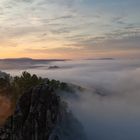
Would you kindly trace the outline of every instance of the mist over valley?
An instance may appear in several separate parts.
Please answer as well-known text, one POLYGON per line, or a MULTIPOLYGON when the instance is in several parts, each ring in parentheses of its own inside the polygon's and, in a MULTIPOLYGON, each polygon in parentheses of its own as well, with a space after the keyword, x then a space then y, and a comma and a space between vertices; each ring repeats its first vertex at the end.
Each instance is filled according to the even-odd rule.
POLYGON ((140 95, 140 62, 138 59, 132 60, 124 60, 116 59, 114 60, 92 60, 70 61, 54 61, 47 63, 41 64, 42 66, 34 68, 30 68, 18 69, 12 69, 4 70, 4 72, 9 73, 14 76, 16 75, 20 75, 23 71, 27 71, 31 73, 45 78, 56 79, 64 82, 73 84, 82 87, 82 90, 75 90, 77 96, 68 96, 67 92, 63 98, 67 102, 70 109, 76 118, 80 121, 83 126, 89 140, 93 139, 98 140, 130 140, 140 138, 139 132, 140 126, 140 120, 139 122, 140 114, 140 108, 139 110, 140 102, 139 103, 140 95), (53 67, 52 69, 48 67, 53 67))

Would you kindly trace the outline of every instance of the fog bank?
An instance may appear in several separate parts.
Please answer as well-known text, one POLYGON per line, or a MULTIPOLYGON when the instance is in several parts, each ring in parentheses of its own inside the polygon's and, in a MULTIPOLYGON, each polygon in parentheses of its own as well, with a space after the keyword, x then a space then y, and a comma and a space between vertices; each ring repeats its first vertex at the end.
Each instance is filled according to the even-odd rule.
POLYGON ((74 61, 58 62, 54 62, 47 64, 43 67, 39 67, 35 69, 24 69, 20 71, 18 70, 6 70, 13 75, 20 74, 24 70, 34 73, 40 76, 45 77, 57 79, 62 81, 67 82, 73 83, 81 86, 85 88, 85 91, 76 93, 80 97, 76 99, 72 98, 67 98, 67 101, 74 114, 81 122, 84 126, 86 132, 90 140, 133 140, 140 139, 140 133, 139 135, 140 125, 140 108, 139 110, 140 102, 140 60, 84 60, 82 61, 74 61), (59 66, 55 69, 48 69, 49 66, 59 66))

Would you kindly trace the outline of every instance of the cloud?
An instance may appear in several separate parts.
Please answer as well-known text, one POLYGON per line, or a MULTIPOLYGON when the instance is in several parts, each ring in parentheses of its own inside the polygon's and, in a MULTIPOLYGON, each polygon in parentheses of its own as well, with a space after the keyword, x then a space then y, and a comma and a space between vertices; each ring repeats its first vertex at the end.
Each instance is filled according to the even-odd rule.
POLYGON ((70 53, 77 51, 78 50, 79 52, 79 48, 75 49, 75 48, 66 47, 62 47, 52 48, 45 46, 46 47, 42 47, 42 49, 26 49, 24 50, 26 54, 27 52, 30 53, 39 53, 43 54, 56 52, 62 54, 60 53, 72 52, 70 53))
POLYGON ((125 25, 126 24, 127 25, 126 21, 125 23, 126 19, 126 16, 124 15, 119 16, 112 17, 112 19, 111 19, 113 23, 122 24, 120 25, 125 25))
POLYGON ((74 113, 83 124, 88 135, 89 139, 112 140, 113 137, 116 140, 130 140, 135 138, 139 138, 139 134, 134 130, 138 130, 140 126, 139 119, 140 113, 139 109, 140 85, 139 81, 140 69, 140 65, 139 60, 134 61, 116 60, 114 61, 89 61, 63 62, 52 63, 52 65, 57 65, 63 68, 64 66, 64 69, 53 71, 48 71, 43 74, 52 78, 74 83, 80 85, 89 89, 89 90, 82 93, 76 93, 79 95, 79 99, 68 99, 69 104, 74 113), (96 94, 96 87, 99 93, 102 92, 106 96, 103 96, 96 94))
POLYGON ((70 46, 81 47, 81 49, 84 48, 82 49, 99 50, 111 50, 109 51, 116 50, 126 50, 126 51, 130 49, 133 50, 139 50, 140 48, 139 43, 140 45, 140 30, 138 26, 138 28, 133 26, 129 26, 124 29, 120 30, 117 30, 113 32, 105 33, 105 34, 101 36, 97 36, 93 37, 89 35, 77 36, 70 38, 75 43, 69 44, 66 45, 70 46))
MULTIPOLYGON (((132 2, 128 1, 128 3, 124 2, 112 2, 109 0, 107 2, 86 0, 87 1, 79 0, 17 0, 1 0, 0 3, 0 28, 0 38, 7 38, 7 42, 13 41, 14 44, 21 44, 16 46, 18 47, 23 46, 22 44, 29 43, 29 46, 37 41, 39 45, 44 43, 48 41, 53 43, 53 39, 56 40, 60 40, 61 44, 58 45, 62 48, 72 47, 71 50, 79 48, 83 50, 91 52, 97 50, 101 51, 113 50, 119 49, 120 51, 125 49, 123 48, 139 49, 138 44, 139 44, 138 37, 139 39, 140 30, 139 19, 135 17, 137 17, 137 6, 135 8, 131 7, 132 2), (124 7, 130 10, 126 13, 121 10, 117 10, 124 7), (136 39, 132 39, 135 35, 136 39), (45 34, 45 36, 42 35, 45 34)), ((138 5, 139 3, 135 0, 133 3, 133 5, 138 5)), ((27 47, 23 47, 23 53, 25 48, 27 47)), ((9 47, 9 45, 6 46, 9 47)))
MULTIPOLYGON (((77 98, 72 98, 69 96, 65 99, 69 104, 70 109, 72 110, 74 114, 82 123, 89 138, 89 140, 93 139, 98 140, 131 140, 140 138, 139 132, 140 124, 139 120, 140 116, 140 112, 139 108, 140 104, 139 100, 140 96, 140 59, 132 60, 121 60, 102 60, 74 61, 54 62, 47 64, 41 64, 44 66, 39 68, 33 69, 25 69, 29 71, 29 72, 38 74, 39 76, 46 77, 53 79, 57 79, 62 81, 76 84, 82 86, 86 90, 76 92, 77 98), (47 70, 48 66, 52 66, 54 65, 59 66, 61 69, 51 70, 47 70)), ((10 70, 6 72, 17 74, 23 71, 10 70)))

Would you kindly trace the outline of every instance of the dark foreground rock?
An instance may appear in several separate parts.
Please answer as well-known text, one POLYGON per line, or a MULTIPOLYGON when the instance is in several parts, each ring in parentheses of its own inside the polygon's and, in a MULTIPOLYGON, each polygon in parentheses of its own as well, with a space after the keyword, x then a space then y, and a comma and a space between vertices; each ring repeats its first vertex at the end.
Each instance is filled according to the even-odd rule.
POLYGON ((27 92, 22 96, 17 104, 15 112, 7 121, 4 127, 0 129, 0 140, 86 140, 83 129, 81 125, 73 116, 67 109, 66 104, 60 100, 60 99, 54 92, 54 90, 47 85, 40 85, 34 88, 33 88, 27 92))

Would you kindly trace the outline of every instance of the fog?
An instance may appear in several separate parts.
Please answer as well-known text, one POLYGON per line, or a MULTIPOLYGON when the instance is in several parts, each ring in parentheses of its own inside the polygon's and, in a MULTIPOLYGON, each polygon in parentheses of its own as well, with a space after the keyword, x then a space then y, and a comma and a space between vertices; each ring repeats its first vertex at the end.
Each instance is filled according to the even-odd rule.
POLYGON ((140 132, 139 134, 140 126, 140 108, 139 110, 140 104, 140 61, 138 60, 83 60, 79 61, 74 61, 54 62, 47 64, 41 66, 34 69, 27 69, 15 70, 17 69, 6 70, 4 71, 14 75, 19 75, 22 71, 26 70, 29 72, 34 73, 40 76, 45 77, 56 79, 66 82, 73 83, 81 86, 86 89, 82 92, 76 92, 79 98, 73 99, 75 98, 68 98, 66 99, 73 113, 83 125, 86 133, 89 139, 90 140, 136 140, 140 139, 140 132), (49 69, 49 66, 59 66, 55 69, 49 69))

